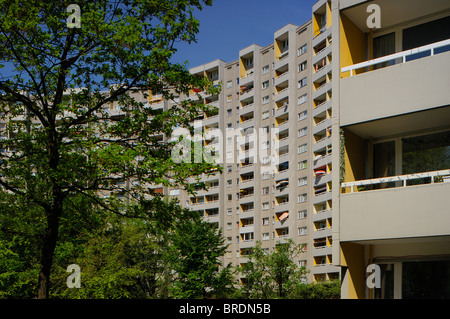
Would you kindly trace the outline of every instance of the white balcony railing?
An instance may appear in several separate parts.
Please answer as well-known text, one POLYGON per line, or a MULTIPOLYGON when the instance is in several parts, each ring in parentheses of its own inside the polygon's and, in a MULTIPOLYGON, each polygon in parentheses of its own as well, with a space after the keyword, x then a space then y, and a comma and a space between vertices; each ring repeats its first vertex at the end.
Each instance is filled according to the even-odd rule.
POLYGON ((398 186, 394 184, 394 187, 407 187, 406 182, 417 179, 426 178, 431 178, 431 183, 435 183, 434 178, 440 176, 444 177, 442 181, 450 182, 450 169, 444 170, 429 172, 411 174, 395 176, 379 178, 372 179, 341 183, 341 188, 351 187, 351 193, 355 192, 354 191, 354 187, 359 187, 363 186, 380 184, 382 183, 397 182, 398 186))
POLYGON ((435 52, 434 51, 435 49, 450 45, 450 39, 445 40, 434 43, 416 48, 411 49, 378 58, 370 60, 353 65, 341 68, 341 73, 350 71, 350 76, 353 76, 353 71, 359 69, 375 65, 381 63, 388 62, 397 59, 402 59, 401 63, 405 63, 408 56, 429 51, 431 51, 431 56, 433 56, 435 52))

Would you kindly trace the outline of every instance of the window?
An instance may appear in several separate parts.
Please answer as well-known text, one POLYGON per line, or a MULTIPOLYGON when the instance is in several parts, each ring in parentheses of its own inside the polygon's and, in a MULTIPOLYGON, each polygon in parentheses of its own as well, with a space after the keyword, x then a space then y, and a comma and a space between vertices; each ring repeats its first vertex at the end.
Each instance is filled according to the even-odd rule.
POLYGON ((303 211, 299 211, 298 214, 298 219, 305 219, 307 216, 307 210, 301 210, 303 211))
POLYGON ((299 236, 306 235, 307 233, 307 227, 301 227, 299 228, 298 229, 298 234, 299 236))
POLYGON ((232 109, 227 109, 227 114, 228 118, 230 116, 232 116, 232 109))
POLYGON ((262 89, 265 89, 269 87, 269 81, 268 80, 262 83, 262 89))
MULTIPOLYGON (((450 166, 450 131, 437 133, 406 138, 402 138, 402 162, 403 174, 410 174, 448 169, 450 166), (430 160, 432 158, 435 160, 430 160)), ((408 181, 408 185, 411 185, 413 181, 408 181)), ((416 180, 415 183, 420 182, 420 180, 416 180)))
POLYGON ((303 120, 307 118, 307 112, 306 110, 298 114, 298 119, 299 121, 303 120))
POLYGON ((227 180, 227 187, 231 187, 232 185, 232 180, 227 180))
POLYGON ((253 57, 249 58, 248 58, 244 60, 244 61, 246 68, 252 68, 253 66, 253 57))
POLYGON ((281 51, 283 52, 288 49, 289 45, 289 43, 288 39, 286 39, 282 41, 281 46, 281 51))
POLYGON ((307 152, 307 144, 306 143, 299 146, 298 147, 298 154, 301 154, 307 152))
POLYGON ((307 44, 304 45, 300 47, 299 46, 298 52, 298 56, 300 56, 307 52, 307 44))
POLYGON ((262 225, 269 225, 269 219, 267 216, 266 218, 262 218, 262 225))
POLYGON ((268 195, 269 193, 269 189, 271 188, 267 187, 263 187, 262 190, 262 194, 264 195, 268 195))
POLYGON ((269 96, 266 96, 262 98, 262 104, 266 104, 269 103, 269 96))
POLYGON ((227 81, 227 88, 231 88, 232 86, 232 81, 230 80, 231 81, 227 81))
POLYGON ((232 223, 230 222, 228 223, 227 224, 227 229, 230 230, 232 229, 232 223))
POLYGON ((298 186, 302 186, 307 185, 307 177, 301 177, 303 178, 299 178, 298 181, 298 186))
POLYGON ((262 210, 268 210, 269 208, 269 202, 266 202, 262 204, 262 210))
POLYGON ((262 159, 262 164, 265 165, 270 163, 270 157, 268 156, 264 156, 262 159))
POLYGON ((299 105, 304 103, 307 102, 307 94, 304 94, 300 96, 299 95, 298 102, 299 105))
POLYGON ((266 111, 262 113, 262 120, 269 118, 269 111, 266 111))
POLYGON ((298 82, 298 88, 301 88, 307 85, 307 77, 304 78, 299 81, 298 82))
POLYGON ((305 127, 298 130, 298 136, 299 138, 307 135, 307 127, 305 127))
POLYGON ((232 208, 228 208, 227 211, 227 215, 232 215, 232 208))
POLYGON ((269 141, 263 141, 262 144, 262 149, 265 150, 269 149, 270 144, 269 141))
POLYGON ((263 172, 262 175, 262 180, 266 180, 269 179, 269 172, 263 172))
POLYGON ((227 95, 227 102, 231 102, 232 100, 232 95, 227 95))
POLYGON ((269 240, 269 233, 263 233, 262 236, 262 240, 269 240))
POLYGON ((170 190, 169 195, 171 196, 175 196, 180 194, 180 191, 177 189, 173 190, 170 190))
POLYGON ((227 194, 227 200, 230 201, 232 200, 232 194, 227 194))
POLYGON ((262 74, 267 74, 269 71, 269 65, 267 65, 263 67, 262 70, 262 74))
POLYGON ((307 167, 307 160, 305 160, 303 161, 298 163, 299 170, 306 169, 307 167))
POLYGON ((227 168, 227 172, 232 172, 232 165, 228 165, 227 168))
POLYGON ((227 123, 227 130, 231 130, 232 128, 232 123, 227 123))
POLYGON ((307 61, 305 61, 301 63, 298 65, 298 72, 300 72, 306 70, 307 66, 307 61))
POLYGON ((298 203, 302 203, 307 201, 307 195, 306 193, 304 194, 298 195, 298 203))
POLYGON ((227 145, 229 145, 233 144, 233 138, 231 137, 227 137, 227 145))
POLYGON ((212 81, 214 81, 218 79, 218 72, 219 71, 215 70, 211 72, 210 72, 209 76, 209 80, 212 81))

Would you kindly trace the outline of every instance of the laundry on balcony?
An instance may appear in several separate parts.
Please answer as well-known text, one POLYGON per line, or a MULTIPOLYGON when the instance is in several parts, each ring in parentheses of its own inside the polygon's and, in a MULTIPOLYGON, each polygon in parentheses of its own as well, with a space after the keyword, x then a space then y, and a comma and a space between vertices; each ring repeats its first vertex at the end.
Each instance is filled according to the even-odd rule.
POLYGON ((289 186, 289 180, 283 180, 276 182, 276 189, 280 191, 284 190, 285 189, 289 186))
POLYGON ((326 168, 324 164, 323 166, 319 167, 318 168, 314 170, 315 177, 319 177, 325 174, 326 174, 326 168))
POLYGON ((288 218, 289 216, 289 212, 287 211, 285 212, 284 212, 280 215, 279 220, 282 221, 288 218))

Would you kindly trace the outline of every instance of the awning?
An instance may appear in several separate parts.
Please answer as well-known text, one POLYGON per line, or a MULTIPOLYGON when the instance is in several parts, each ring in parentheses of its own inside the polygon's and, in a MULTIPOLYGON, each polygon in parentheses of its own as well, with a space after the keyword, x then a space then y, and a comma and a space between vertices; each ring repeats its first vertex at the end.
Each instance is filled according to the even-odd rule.
POLYGON ((316 177, 319 176, 326 174, 327 173, 323 170, 317 170, 316 172, 315 170, 315 175, 316 177))
POLYGON ((283 213, 282 214, 279 218, 280 221, 283 221, 285 219, 289 216, 289 212, 287 211, 283 213))

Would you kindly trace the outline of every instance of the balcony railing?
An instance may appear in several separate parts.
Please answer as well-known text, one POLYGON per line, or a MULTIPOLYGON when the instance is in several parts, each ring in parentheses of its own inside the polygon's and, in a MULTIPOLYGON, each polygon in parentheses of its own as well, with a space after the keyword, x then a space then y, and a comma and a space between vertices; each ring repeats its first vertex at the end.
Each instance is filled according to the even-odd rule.
POLYGON ((359 69, 369 67, 381 63, 387 62, 398 59, 402 59, 402 63, 406 63, 406 57, 416 54, 431 51, 431 56, 435 55, 435 49, 441 48, 445 46, 450 46, 450 39, 449 39, 412 49, 396 53, 367 61, 353 65, 341 68, 341 73, 350 71, 350 76, 353 76, 353 71, 359 69))
POLYGON ((341 183, 341 189, 349 187, 352 194, 354 191, 354 187, 362 187, 370 185, 375 185, 385 183, 394 183, 393 187, 407 187, 407 181, 426 178, 431 178, 431 183, 435 183, 435 177, 443 177, 442 181, 450 182, 450 169, 444 170, 428 172, 411 174, 395 176, 380 178, 357 181, 341 183))

